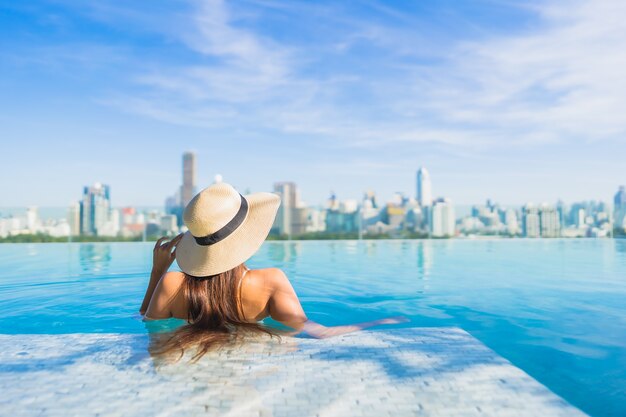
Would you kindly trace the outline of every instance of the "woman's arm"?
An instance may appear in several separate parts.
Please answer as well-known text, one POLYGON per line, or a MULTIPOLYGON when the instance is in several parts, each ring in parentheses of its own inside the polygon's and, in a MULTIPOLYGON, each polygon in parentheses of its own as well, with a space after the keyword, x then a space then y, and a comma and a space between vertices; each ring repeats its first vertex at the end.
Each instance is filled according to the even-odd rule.
POLYGON ((298 298, 291 284, 285 274, 280 269, 275 269, 272 281, 273 291, 270 300, 270 314, 273 319, 283 324, 296 330, 293 334, 304 332, 316 338, 325 338, 340 335, 357 331, 377 325, 402 323, 409 320, 403 317, 395 317, 360 323, 352 325, 348 325, 327 327, 312 321, 307 318, 302 308, 298 298))
POLYGON ((184 234, 180 234, 167 243, 167 237, 162 237, 157 241, 153 250, 153 265, 148 286, 145 293, 143 301, 139 310, 140 314, 144 315, 146 313, 156 287, 163 274, 165 274, 175 259, 175 247, 184 234))
POLYGON ((302 328, 302 331, 316 338, 326 338, 345 334, 365 329, 370 327, 387 324, 395 324, 407 322, 408 318, 397 316, 399 317, 394 317, 359 323, 351 325, 346 325, 327 327, 307 319, 302 328))
POLYGON ((153 270, 150 276, 150 280, 148 285, 139 311, 141 315, 145 314, 155 289, 162 275, 153 270))

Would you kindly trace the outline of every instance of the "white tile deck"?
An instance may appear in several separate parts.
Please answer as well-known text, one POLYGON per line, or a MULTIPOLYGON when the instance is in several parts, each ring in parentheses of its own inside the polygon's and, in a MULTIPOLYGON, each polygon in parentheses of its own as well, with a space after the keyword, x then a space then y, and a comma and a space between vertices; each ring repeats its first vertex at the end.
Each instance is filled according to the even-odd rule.
POLYGON ((454 328, 413 328, 384 331, 367 331, 324 340, 284 338, 282 342, 264 340, 247 342, 243 347, 210 353, 195 365, 186 362, 156 367, 146 350, 147 337, 143 335, 92 334, 46 335, 0 335, 0 416, 186 416, 201 415, 252 416, 497 416, 584 416, 582 412, 572 406, 462 330, 454 328))

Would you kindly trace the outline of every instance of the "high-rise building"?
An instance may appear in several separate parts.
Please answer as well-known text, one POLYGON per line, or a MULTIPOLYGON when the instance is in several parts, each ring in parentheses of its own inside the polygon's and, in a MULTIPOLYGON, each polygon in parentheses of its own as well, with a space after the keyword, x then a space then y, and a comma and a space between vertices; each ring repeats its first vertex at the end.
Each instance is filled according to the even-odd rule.
POLYGON ((586 213, 584 208, 579 208, 574 211, 574 225, 579 228, 583 228, 586 227, 586 213))
POLYGON ((455 227, 456 221, 454 207, 450 199, 444 198, 439 198, 433 203, 430 221, 430 225, 431 235, 434 237, 453 237, 455 234, 455 227))
POLYGON ((81 234, 90 235, 98 235, 98 228, 102 228, 109 219, 111 205, 110 200, 110 186, 97 183, 90 187, 85 186, 83 190, 83 197, 80 203, 80 230, 81 234))
POLYGON ((511 235, 513 235, 517 234, 519 230, 518 223, 517 215, 514 209, 507 209, 504 215, 506 228, 508 233, 511 235))
POLYGON ((523 236, 535 238, 540 237, 540 224, 539 209, 530 203, 523 207, 522 212, 522 230, 523 236))
POLYGON ((181 187, 181 194, 180 192, 181 199, 180 204, 184 209, 187 205, 195 195, 196 181, 196 160, 195 153, 191 152, 185 152, 183 155, 183 183, 181 187))
POLYGON ((292 182, 280 182, 274 184, 274 192, 280 195, 281 201, 274 223, 276 231, 280 235, 285 235, 290 236, 293 234, 292 227, 292 219, 293 209, 296 205, 296 185, 292 182))
POLYGON ((273 229, 277 234, 290 236, 302 234, 306 232, 306 228, 308 220, 308 214, 305 208, 301 206, 298 189, 295 183, 291 182, 279 182, 274 184, 274 192, 280 195, 281 203, 275 220, 273 229))
POLYGON ((39 230, 39 223, 38 209, 35 205, 27 209, 26 214, 26 229, 28 229, 30 233, 37 233, 39 230))
POLYGON ((67 222, 69 226, 69 234, 72 236, 76 236, 80 234, 80 203, 76 202, 70 205, 68 209, 67 216, 67 222))
POLYGON ((567 213, 567 207, 563 201, 559 200, 557 203, 556 209, 558 214, 560 226, 561 230, 562 229, 568 226, 568 221, 567 223, 568 218, 567 213))
POLYGON ((431 181, 429 173, 426 168, 422 167, 417 171, 417 185, 416 196, 417 200, 421 207, 427 207, 432 205, 433 198, 432 197, 432 190, 431 181))
POLYGON ((620 186, 617 193, 614 197, 614 224, 619 234, 626 233, 626 186, 620 186))
POLYGON ((546 204, 543 204, 540 208, 540 221, 541 237, 559 237, 561 229, 561 223, 559 213, 559 211, 553 207, 546 204))

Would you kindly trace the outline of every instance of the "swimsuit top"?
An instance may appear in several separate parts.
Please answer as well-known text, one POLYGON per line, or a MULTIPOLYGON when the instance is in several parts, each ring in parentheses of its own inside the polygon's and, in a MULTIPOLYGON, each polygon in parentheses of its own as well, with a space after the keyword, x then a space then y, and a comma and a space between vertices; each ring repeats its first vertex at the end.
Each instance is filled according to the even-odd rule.
POLYGON ((238 290, 237 290, 239 295, 241 296, 241 288, 243 280, 246 274, 250 269, 246 267, 245 268, 245 269, 240 280, 238 284, 238 290))

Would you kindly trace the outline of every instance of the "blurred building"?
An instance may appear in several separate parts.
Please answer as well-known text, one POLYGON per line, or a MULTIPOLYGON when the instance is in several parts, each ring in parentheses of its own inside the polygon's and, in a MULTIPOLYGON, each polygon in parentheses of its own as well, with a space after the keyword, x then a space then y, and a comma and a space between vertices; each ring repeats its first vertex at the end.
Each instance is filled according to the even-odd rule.
POLYGON ((135 237, 140 236, 144 233, 146 226, 145 221, 145 217, 143 213, 139 213, 134 207, 126 207, 121 209, 121 235, 125 237, 135 237))
POLYGON ((183 163, 183 182, 180 194, 181 197, 180 204, 184 209, 187 205, 195 195, 196 187, 196 157, 194 152, 185 152, 182 159, 183 163))
MULTIPOLYGON (((192 152, 184 152, 182 158, 182 184, 174 195, 166 198, 165 203, 165 213, 176 216, 177 226, 183 226, 183 215, 184 209, 195 195, 196 193, 196 155, 192 152)), ((157 219, 154 223, 158 226, 159 221, 157 219)))
POLYGON ((364 196, 361 207, 360 212, 361 229, 367 231, 368 227, 376 224, 381 221, 381 211, 377 205, 375 194, 373 191, 367 191, 364 196))
POLYGON ((522 214, 522 232, 524 237, 529 237, 534 238, 541 237, 552 238, 561 236, 561 218, 558 209, 546 203, 538 207, 530 203, 523 207, 522 214))
POLYGON ((506 209, 504 216, 504 220, 508 234, 510 235, 514 235, 518 234, 520 230, 516 211, 512 209, 506 209))
POLYGON ((305 232, 308 233, 315 233, 324 232, 326 229, 326 211, 316 207, 315 208, 311 207, 312 208, 306 208, 307 218, 305 232))
POLYGON ((615 228, 618 233, 622 234, 626 233, 626 186, 620 186, 617 193, 614 197, 614 220, 615 228))
POLYGON ((518 213, 515 209, 502 207, 498 204, 488 199, 485 205, 476 205, 472 206, 470 215, 463 217, 460 221, 460 232, 466 235, 515 236, 520 233, 520 227, 518 213))
POLYGON ((421 207, 431 206, 433 201, 432 194, 432 190, 431 181, 429 173, 425 167, 421 167, 417 173, 417 183, 416 196, 417 200, 421 207))
POLYGON ((172 236, 178 233, 177 219, 175 215, 169 214, 164 214, 166 215, 161 215, 160 220, 160 230, 161 234, 168 236, 172 236))
POLYGON ((431 179, 428 170, 424 167, 420 167, 417 173, 416 195, 416 199, 421 209, 421 214, 422 224, 419 224, 414 228, 427 232, 431 231, 432 220, 431 215, 433 201, 431 179))
POLYGON ((111 209, 110 214, 108 219, 98 230, 98 235, 101 236, 115 237, 119 235, 121 230, 121 223, 120 210, 116 209, 111 209))
POLYGON ((406 215, 405 209, 401 205, 394 202, 389 202, 385 207, 381 213, 381 218, 384 223, 390 226, 390 230, 400 230, 404 228, 405 219, 406 215))
POLYGON ((329 199, 325 218, 326 228, 326 232, 333 233, 354 233, 359 231, 361 219, 357 200, 350 199, 339 202, 334 193, 333 193, 329 199))
POLYGON ((80 235, 80 202, 76 202, 71 204, 68 208, 67 215, 67 221, 69 228, 69 234, 72 236, 76 236, 80 235))
POLYGON ((559 237, 561 229, 561 220, 557 209, 547 204, 543 204, 540 208, 540 223, 541 237, 559 237))
POLYGON ((535 238, 540 237, 540 222, 539 209, 532 204, 533 203, 528 203, 523 207, 522 212, 522 233, 524 237, 528 237, 535 238))
POLYGON ((40 230, 41 226, 39 218, 38 209, 35 205, 27 208, 26 215, 26 228, 30 233, 35 234, 40 230))
POLYGON ((83 196, 80 202, 80 233, 86 235, 97 235, 99 231, 109 219, 111 206, 110 193, 110 186, 97 183, 90 187, 86 186, 83 189, 83 196))
POLYGON ((278 194, 282 200, 276 216, 272 230, 275 234, 290 236, 296 236, 306 232, 308 221, 308 211, 300 201, 299 194, 296 184, 292 182, 278 182, 274 184, 274 192, 278 194))
POLYGON ((430 222, 431 226, 430 227, 432 237, 453 237, 455 234, 455 230, 456 220, 454 207, 450 199, 446 198, 440 198, 436 200, 432 206, 432 212, 430 222))
POLYGON ((414 232, 421 232, 423 231, 421 226, 423 225, 424 221, 422 208, 418 205, 416 201, 412 201, 414 202, 409 204, 406 210, 405 219, 405 229, 414 232))

